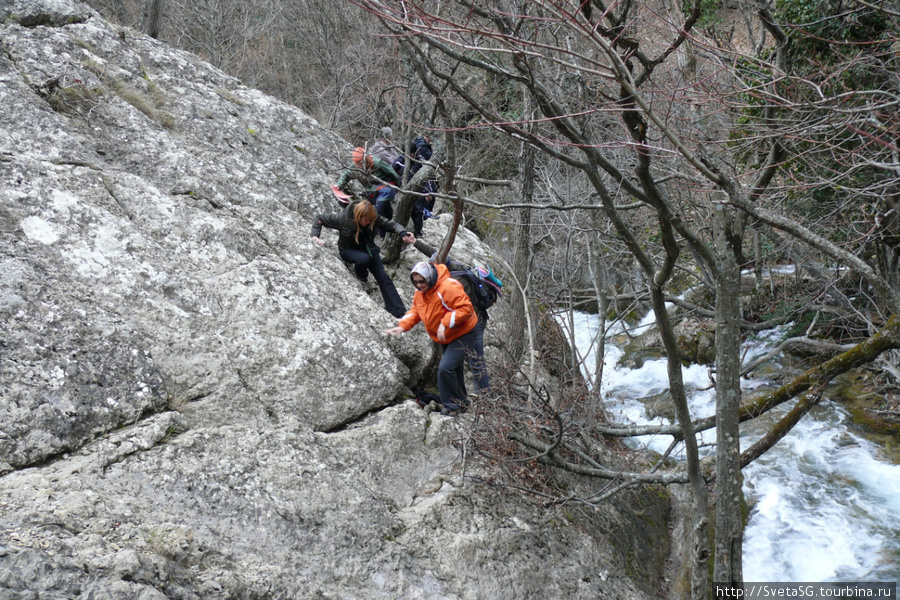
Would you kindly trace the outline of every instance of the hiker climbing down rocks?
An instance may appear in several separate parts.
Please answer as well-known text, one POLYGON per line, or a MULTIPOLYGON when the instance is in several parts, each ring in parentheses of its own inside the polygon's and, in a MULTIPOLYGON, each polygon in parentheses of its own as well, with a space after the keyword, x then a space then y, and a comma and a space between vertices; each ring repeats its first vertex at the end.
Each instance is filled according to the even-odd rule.
POLYGON ((464 361, 468 355, 476 353, 476 328, 478 321, 474 308, 461 283, 451 277, 445 265, 419 261, 413 268, 410 277, 416 289, 411 309, 402 317, 398 319, 398 326, 386 331, 387 334, 398 335, 409 330, 421 321, 430 337, 445 348, 438 369, 438 385, 443 414, 453 414, 469 406, 464 379, 464 361))
MULTIPOLYGON (((445 262, 451 277, 460 282, 469 298, 479 322, 472 331, 474 335, 474 352, 467 354, 466 358, 472 372, 474 382, 479 392, 483 393, 488 390, 490 382, 484 358, 484 334, 489 318, 487 312, 489 305, 477 300, 480 296, 474 288, 476 283, 472 281, 468 275, 472 268, 448 256, 445 262)), ((431 262, 435 261, 437 254, 437 249, 418 238, 413 246, 419 251, 429 258, 431 262)), ((481 283, 486 286, 491 284, 481 283)), ((499 283, 498 279, 493 280, 499 283)))
POLYGON ((391 219, 393 215, 392 202, 396 194, 396 187, 399 187, 401 179, 391 165, 367 152, 361 147, 356 147, 353 152, 352 156, 354 168, 345 170, 336 185, 342 192, 350 193, 348 186, 351 180, 356 179, 363 185, 368 200, 374 203, 378 214, 387 219, 391 219))
POLYGON ((369 153, 376 158, 382 160, 391 166, 399 176, 402 176, 403 162, 401 151, 393 144, 393 132, 391 127, 383 127, 381 130, 382 137, 374 141, 369 148, 369 153))
MULTIPOLYGON (((433 215, 435 200, 434 194, 438 191, 436 179, 430 178, 423 184, 422 191, 423 195, 416 198, 412 214, 412 219, 414 226, 414 234, 418 237, 423 236, 423 222, 428 218, 438 218, 433 215)), ((413 152, 410 169, 410 179, 415 175, 425 162, 431 159, 433 152, 430 135, 423 133, 412 142, 413 152)))
POLYGON ((319 245, 326 245, 319 237, 323 226, 338 231, 338 248, 341 259, 353 265, 357 279, 365 285, 368 280, 368 274, 371 272, 380 290, 387 311, 398 318, 404 315, 406 309, 393 282, 386 272, 380 254, 380 248, 374 243, 376 231, 397 233, 406 243, 415 244, 415 237, 396 223, 379 216, 371 203, 365 200, 359 200, 352 203, 342 212, 319 216, 314 220, 311 232, 312 240, 319 245))

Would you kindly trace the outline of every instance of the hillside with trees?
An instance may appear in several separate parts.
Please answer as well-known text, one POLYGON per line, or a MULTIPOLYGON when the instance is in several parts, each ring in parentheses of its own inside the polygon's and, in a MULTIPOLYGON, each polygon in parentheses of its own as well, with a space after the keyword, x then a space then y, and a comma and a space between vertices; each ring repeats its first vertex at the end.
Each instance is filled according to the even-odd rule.
MULTIPOLYGON (((615 491, 641 485, 687 484, 690 491, 690 550, 682 570, 688 597, 706 598, 709 581, 742 582, 742 469, 776 443, 819 401, 828 382, 854 369, 869 369, 867 383, 882 417, 896 418, 900 371, 900 223, 898 216, 900 53, 900 3, 859 0, 702 0, 605 3, 601 0, 450 1, 292 0, 189 2, 181 0, 93 0, 105 16, 191 52, 256 88, 302 109, 352 145, 365 144, 385 124, 403 141, 426 130, 441 141, 433 166, 441 181, 439 201, 445 212, 477 233, 507 262, 511 314, 493 368, 506 383, 507 405, 519 412, 485 415, 487 426, 471 447, 498 464, 498 479, 551 502, 572 496, 572 490, 548 484, 547 472, 571 473, 611 481, 615 491), (611 324, 653 311, 661 348, 669 360, 669 395, 678 423, 670 427, 624 427, 605 420, 595 382, 583 382, 576 352, 556 329, 553 310, 591 305, 611 324), (753 334, 791 323, 782 346, 804 355, 804 371, 752 401, 741 396, 740 378, 761 364, 744 362, 741 342, 753 334), (685 395, 680 365, 691 360, 678 329, 684 320, 703 321, 714 334, 716 414, 691 414, 685 395), (606 455, 618 440, 651 433, 671 433, 683 447, 686 460, 675 469, 606 469, 606 455), (796 405, 750 448, 739 447, 739 425, 791 400, 796 405), (716 427, 715 464, 701 461, 696 434, 716 427), (551 373, 561 385, 543 385, 542 373, 551 373), (771 275, 789 267, 791 278, 771 275)), ((349 158, 336 152, 307 158, 336 175, 349 158)), ((401 194, 398 215, 408 216, 414 196, 401 194)), ((584 504, 606 502, 583 496, 584 504)))

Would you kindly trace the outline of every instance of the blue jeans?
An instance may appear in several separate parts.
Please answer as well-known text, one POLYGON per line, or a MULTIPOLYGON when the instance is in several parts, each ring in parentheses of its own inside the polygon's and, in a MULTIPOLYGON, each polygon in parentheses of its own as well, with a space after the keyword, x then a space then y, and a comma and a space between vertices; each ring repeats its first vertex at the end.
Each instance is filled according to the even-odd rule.
POLYGON ((475 383, 479 390, 487 388, 487 376, 483 361, 483 329, 480 325, 468 333, 444 345, 444 353, 438 368, 437 377, 441 404, 449 410, 456 410, 469 405, 464 377, 464 360, 468 358, 471 362, 472 357, 480 359, 480 375, 475 372, 475 383))
POLYGON ((354 265, 355 274, 359 280, 366 281, 370 271, 379 287, 386 308, 389 313, 398 318, 403 316, 407 311, 393 282, 386 272, 380 256, 380 249, 374 245, 369 252, 353 249, 345 249, 340 252, 341 259, 354 265))
MULTIPOLYGON (((392 202, 396 194, 396 190, 384 185, 380 185, 369 197, 371 202, 372 200, 378 214, 388 220, 392 220, 393 214, 392 202)), ((382 232, 382 237, 385 235, 382 232)))

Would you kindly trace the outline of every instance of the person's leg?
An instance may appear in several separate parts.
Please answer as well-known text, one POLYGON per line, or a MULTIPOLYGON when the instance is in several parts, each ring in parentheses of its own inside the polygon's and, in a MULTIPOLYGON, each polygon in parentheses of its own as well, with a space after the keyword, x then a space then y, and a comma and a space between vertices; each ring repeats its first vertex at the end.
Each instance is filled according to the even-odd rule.
POLYGON ((417 197, 415 201, 412 214, 412 219, 414 226, 414 234, 417 238, 423 236, 423 227, 424 217, 425 199, 422 197, 417 197))
MULTIPOLYGON (((376 211, 379 216, 383 217, 388 220, 391 220, 393 215, 393 210, 390 202, 385 200, 378 200, 375 205, 376 211)), ((384 232, 380 232, 380 235, 383 239, 384 235, 384 232)))
POLYGON ((380 257, 380 251, 377 247, 373 252, 368 267, 378 285, 385 304, 385 308, 389 313, 398 318, 402 317, 406 312, 403 302, 391 278, 386 272, 382 261, 380 257))
POLYGON ((437 378, 441 402, 448 410, 457 410, 461 407, 468 406, 465 389, 463 364, 467 353, 474 351, 474 333, 470 332, 454 340, 445 346, 443 356, 439 365, 437 378))
MULTIPOLYGON (((392 201, 395 195, 395 191, 387 186, 380 186, 378 189, 375 204, 376 211, 378 214, 386 219, 391 220, 393 216, 393 212, 392 201)), ((382 231, 382 237, 384 235, 382 231)))
MULTIPOLYGON (((470 404, 468 397, 468 394, 465 381, 465 370, 461 362, 456 371, 458 388, 460 391, 460 408, 468 408, 470 404)), ((467 350, 466 355, 470 354, 467 350)))
POLYGON ((467 360, 472 372, 475 385, 480 392, 487 390, 489 386, 489 378, 484 359, 484 332, 486 324, 484 319, 479 316, 479 322, 473 330, 474 337, 473 346, 473 351, 467 355, 467 360))
POLYGON ((424 199, 423 206, 423 216, 426 218, 439 218, 433 214, 436 198, 433 194, 437 192, 437 186, 435 180, 429 180, 426 184, 422 192, 428 194, 424 199))
POLYGON ((444 346, 444 352, 438 367, 437 378, 441 404, 447 409, 453 411, 458 410, 462 402, 463 392, 459 385, 459 376, 458 371, 462 370, 463 362, 465 358, 465 349, 462 343, 457 339, 444 346))
POLYGON ((357 278, 361 281, 366 282, 370 268, 371 258, 368 253, 361 250, 349 249, 345 249, 340 252, 341 259, 354 265, 354 270, 357 278))

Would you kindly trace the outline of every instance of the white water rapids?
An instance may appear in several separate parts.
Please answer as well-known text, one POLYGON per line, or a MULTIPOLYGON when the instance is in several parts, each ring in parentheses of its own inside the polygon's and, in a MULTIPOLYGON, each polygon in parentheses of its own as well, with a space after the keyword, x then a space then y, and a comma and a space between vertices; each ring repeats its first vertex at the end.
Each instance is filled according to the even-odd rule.
MULTIPOLYGON (((758 582, 833 582, 837 581, 900 582, 900 465, 892 464, 879 447, 862 437, 845 409, 825 399, 776 446, 744 470, 744 491, 752 512, 744 536, 744 580, 758 582)), ((642 400, 668 390, 665 359, 647 360, 639 369, 618 368, 617 363, 624 351, 607 339, 601 392, 611 417, 623 423, 662 423, 667 421, 649 418, 642 400)), ((690 366, 683 370, 693 418, 714 415, 715 395, 706 366, 690 366)), ((588 366, 594 365, 592 342, 599 327, 598 316, 576 312, 575 337, 588 366)), ((761 430, 793 405, 782 407, 764 423, 742 423, 741 448, 746 448, 762 435, 761 430)), ((672 439, 667 436, 644 437, 637 442, 659 453, 664 452, 672 439)), ((744 380, 745 390, 767 384, 763 380, 744 380)), ((703 433, 703 442, 714 442, 716 433, 712 430, 703 433)), ((747 356, 763 354, 765 345, 759 343, 747 356)))

